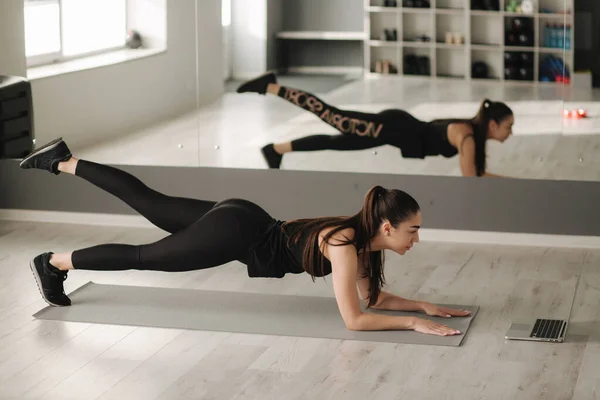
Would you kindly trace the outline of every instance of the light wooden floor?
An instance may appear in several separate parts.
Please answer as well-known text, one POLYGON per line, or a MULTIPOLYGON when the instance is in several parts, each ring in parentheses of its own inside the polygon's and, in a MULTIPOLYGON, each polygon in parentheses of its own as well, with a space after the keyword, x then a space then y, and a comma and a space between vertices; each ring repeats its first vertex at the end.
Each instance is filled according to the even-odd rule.
MULTIPOLYGON (((484 98, 507 102, 514 108, 516 121, 513 136, 505 143, 490 142, 488 148, 488 167, 491 172, 518 178, 599 181, 600 177, 600 90, 478 82, 471 83, 460 80, 434 80, 416 77, 399 79, 394 77, 370 80, 359 79, 325 93, 315 92, 324 100, 339 107, 375 113, 386 108, 403 108, 426 120, 449 117, 471 117, 477 110, 477 104, 484 98), (561 115, 564 99, 568 108, 586 107, 590 118, 585 120, 565 121, 561 115)), ((259 151, 260 147, 271 142, 282 142, 312 134, 334 134, 335 130, 321 121, 317 117, 274 96, 226 93, 220 100, 195 112, 131 134, 75 150, 79 157, 112 164, 218 167, 264 169, 266 165, 259 151)), ((347 152, 332 151, 298 152, 288 154, 283 158, 282 168, 298 170, 457 176, 461 174, 457 158, 429 157, 425 159, 403 159, 398 148, 384 146, 376 149, 347 152)), ((310 87, 318 86, 310 78, 287 80, 283 77, 281 83, 310 87)))
MULTIPOLYGON (((163 237, 163 231, 149 229, 0 221, 0 399, 240 399, 527 399, 600 399, 600 251, 419 243, 406 257, 389 254, 387 268, 388 289, 407 297, 436 302, 478 304, 481 308, 461 348, 417 345, 399 345, 364 342, 97 325, 34 320, 31 315, 44 306, 28 266, 29 259, 43 251, 65 251, 107 242, 139 244, 163 237), (583 274, 577 292, 566 344, 552 344, 504 341, 504 334, 514 318, 537 316, 566 317, 578 274, 583 274)), ((135 271, 113 272, 72 272, 66 282, 67 293, 91 279, 95 282, 234 291, 333 296, 330 280, 313 283, 306 274, 278 280, 248 279, 242 265, 234 263, 215 269, 174 274, 135 271)))

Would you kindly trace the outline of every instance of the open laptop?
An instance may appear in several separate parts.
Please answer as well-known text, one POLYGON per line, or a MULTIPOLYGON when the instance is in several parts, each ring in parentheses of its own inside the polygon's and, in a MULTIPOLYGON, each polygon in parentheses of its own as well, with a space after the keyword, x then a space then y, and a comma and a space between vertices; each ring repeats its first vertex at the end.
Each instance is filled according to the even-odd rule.
POLYGON ((569 320, 580 279, 582 273, 580 273, 577 280, 568 314, 566 319, 555 319, 538 317, 526 322, 513 322, 505 336, 506 339, 517 340, 552 342, 556 342, 563 343, 566 336, 569 320))

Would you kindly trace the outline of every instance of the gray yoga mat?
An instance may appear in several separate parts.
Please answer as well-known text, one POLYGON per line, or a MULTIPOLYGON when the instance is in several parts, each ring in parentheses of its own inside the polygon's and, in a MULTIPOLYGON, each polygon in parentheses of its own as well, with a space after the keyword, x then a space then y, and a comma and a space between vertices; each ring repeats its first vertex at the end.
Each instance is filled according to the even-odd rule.
POLYGON ((339 312, 335 298, 197 290, 97 284, 89 282, 69 294, 73 304, 68 307, 46 307, 33 315, 39 319, 94 323, 212 331, 350 340, 412 344, 460 346, 479 307, 466 305, 442 305, 448 307, 471 310, 471 315, 467 317, 440 318, 412 312, 367 311, 391 315, 416 315, 442 323, 461 331, 460 335, 443 337, 410 331, 351 331, 346 328, 339 312))

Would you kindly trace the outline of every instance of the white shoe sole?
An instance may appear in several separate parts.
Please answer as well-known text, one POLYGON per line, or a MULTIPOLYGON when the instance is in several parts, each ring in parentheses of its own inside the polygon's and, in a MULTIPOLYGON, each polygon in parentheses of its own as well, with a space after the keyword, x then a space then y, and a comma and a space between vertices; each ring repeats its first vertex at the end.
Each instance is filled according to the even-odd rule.
POLYGON ((30 260, 30 268, 33 274, 37 284, 39 290, 41 295, 45 302, 51 306, 58 307, 62 307, 64 306, 53 303, 46 298, 43 292, 42 288, 41 279, 37 271, 34 260, 30 260))
POLYGON ((20 167, 33 157, 51 150, 58 146, 63 140, 62 138, 58 138, 46 144, 38 149, 37 149, 25 158, 20 162, 19 167, 20 167))

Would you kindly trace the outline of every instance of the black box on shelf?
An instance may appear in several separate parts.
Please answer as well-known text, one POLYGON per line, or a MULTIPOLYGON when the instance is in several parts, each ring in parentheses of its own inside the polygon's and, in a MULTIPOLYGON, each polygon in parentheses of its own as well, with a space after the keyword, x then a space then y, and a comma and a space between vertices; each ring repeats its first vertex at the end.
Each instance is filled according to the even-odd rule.
POLYGON ((509 80, 534 81, 534 53, 526 51, 504 51, 504 79, 509 80))
POLYGON ((499 0, 471 0, 471 10, 490 11, 500 11, 500 7, 499 0))
POLYGON ((522 17, 518 16, 514 17, 505 17, 505 46, 526 47, 533 47, 535 43, 534 24, 534 19, 530 17, 522 17))

